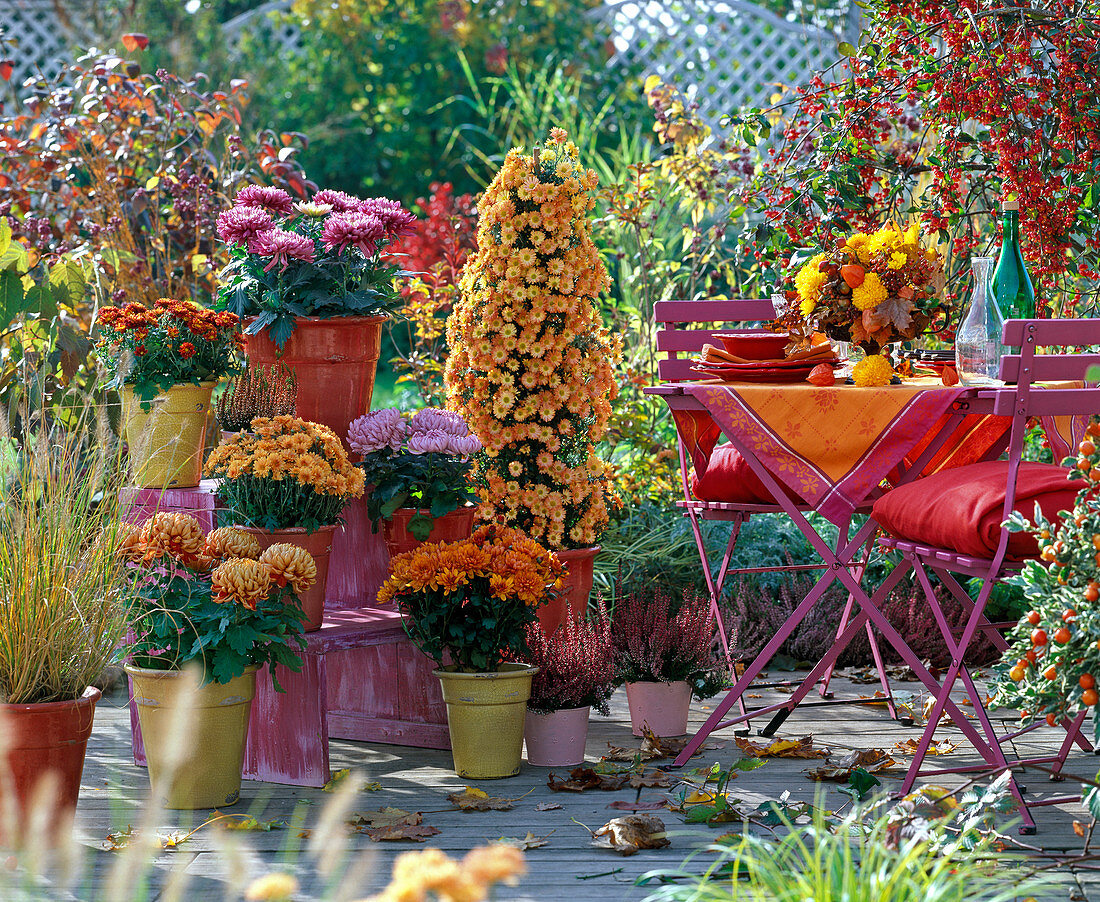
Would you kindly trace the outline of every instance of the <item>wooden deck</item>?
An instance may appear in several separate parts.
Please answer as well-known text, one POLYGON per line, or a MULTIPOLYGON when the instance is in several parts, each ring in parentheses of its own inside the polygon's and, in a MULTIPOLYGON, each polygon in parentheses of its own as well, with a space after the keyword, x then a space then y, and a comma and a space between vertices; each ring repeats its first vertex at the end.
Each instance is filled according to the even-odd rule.
MULTIPOLYGON (((100 703, 84 776, 76 833, 86 859, 70 896, 57 882, 39 895, 0 894, 5 902, 22 898, 116 902, 133 899, 180 899, 192 902, 238 898, 252 877, 278 869, 295 873, 303 886, 296 900, 323 899, 349 863, 357 875, 339 899, 358 899, 385 886, 394 855, 421 846, 408 842, 373 843, 361 833, 349 836, 347 855, 336 841, 325 841, 321 860, 307 847, 324 835, 324 808, 334 797, 321 791, 247 781, 234 811, 251 813, 261 820, 290 819, 294 825, 270 831, 231 834, 244 847, 227 854, 225 833, 211 826, 201 829, 176 850, 157 853, 145 873, 122 853, 100 850, 108 832, 142 824, 147 782, 146 771, 131 764, 129 726, 124 697, 114 694, 100 703), (151 888, 148 895, 106 895, 113 871, 130 894, 145 880, 151 888), (183 895, 172 896, 171 885, 185 877, 189 882, 183 895)), ((455 854, 502 837, 545 836, 547 845, 527 852, 530 872, 518 889, 497 891, 498 900, 641 900, 649 890, 634 883, 638 876, 654 868, 676 866, 696 844, 715 838, 717 831, 685 827, 679 814, 656 811, 673 833, 671 847, 627 857, 591 847, 586 825, 595 828, 623 813, 606 807, 613 800, 635 801, 638 791, 553 793, 546 786, 546 769, 526 766, 517 778, 479 783, 490 795, 519 799, 511 811, 464 812, 452 809, 445 796, 465 785, 450 769, 449 752, 335 740, 331 747, 333 768, 355 767, 382 789, 357 795, 352 812, 391 806, 423 813, 423 822, 441 831, 429 843, 455 854), (561 809, 537 811, 539 802, 561 804, 561 809)), ((786 723, 781 735, 796 738, 812 733, 816 743, 843 753, 851 749, 888 748, 896 741, 919 737, 919 731, 892 723, 881 706, 837 706, 799 709, 786 723)), ((775 799, 789 789, 793 799, 810 801, 824 787, 830 808, 843 802, 834 785, 813 783, 804 773, 818 762, 771 758, 764 767, 742 774, 732 787, 746 803, 775 799)), ((1050 851, 1080 849, 1082 842, 1073 832, 1073 820, 1089 821, 1082 805, 1036 809, 1040 833, 1025 840, 1050 851)), ((587 752, 594 762, 611 745, 638 745, 630 733, 622 691, 615 696, 611 718, 593 717, 587 752)), ((1049 898, 1100 901, 1100 877, 1084 871, 1049 898)), ((729 762, 741 756, 730 735, 718 734, 709 742, 698 763, 729 762)), ((168 812, 159 818, 156 829, 173 830, 203 822, 204 812, 168 812)), ((1070 758, 1069 772, 1094 777, 1100 758, 1078 752, 1070 758)), ((1028 787, 1036 797, 1076 789, 1077 783, 1051 784, 1036 774, 1028 787)), ((869 696, 874 686, 837 679, 837 697, 869 696)), ((1042 728, 1020 750, 1056 744, 1061 731, 1042 728)), ((972 757, 957 731, 944 728, 941 736, 960 742, 959 750, 948 759, 953 766, 972 757)), ((661 799, 661 789, 642 789, 641 800, 661 799)), ((898 773, 882 777, 886 789, 899 784, 898 773)), ((697 703, 693 724, 706 713, 697 703)), ((762 703, 778 695, 763 693, 762 703)), ((916 690, 912 683, 897 688, 916 690)))

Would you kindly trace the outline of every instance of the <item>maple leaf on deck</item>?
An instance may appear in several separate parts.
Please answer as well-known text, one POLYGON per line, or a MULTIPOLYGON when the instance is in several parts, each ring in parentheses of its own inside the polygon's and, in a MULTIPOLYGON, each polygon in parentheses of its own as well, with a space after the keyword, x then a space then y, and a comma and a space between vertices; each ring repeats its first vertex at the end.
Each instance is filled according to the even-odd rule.
POLYGON ((758 745, 749 740, 742 737, 735 737, 735 742, 745 755, 758 758, 778 757, 783 758, 802 758, 806 759, 823 757, 827 757, 829 753, 827 749, 813 747, 813 737, 810 735, 797 740, 774 739, 769 746, 758 745))
POLYGON ((495 810, 504 811, 512 809, 516 800, 490 796, 482 790, 476 787, 466 786, 463 791, 449 794, 446 799, 463 811, 478 811, 495 810))
POLYGON ((615 775, 600 774, 590 768, 580 767, 573 769, 567 779, 560 781, 552 771, 548 776, 547 785, 554 792, 582 792, 592 789, 604 791, 614 791, 622 789, 628 782, 629 776, 625 774, 615 775))
POLYGON ((501 845, 508 846, 519 849, 522 851, 546 846, 550 835, 554 832, 553 830, 541 837, 533 835, 529 830, 524 838, 508 838, 502 837, 491 842, 491 845, 501 845))

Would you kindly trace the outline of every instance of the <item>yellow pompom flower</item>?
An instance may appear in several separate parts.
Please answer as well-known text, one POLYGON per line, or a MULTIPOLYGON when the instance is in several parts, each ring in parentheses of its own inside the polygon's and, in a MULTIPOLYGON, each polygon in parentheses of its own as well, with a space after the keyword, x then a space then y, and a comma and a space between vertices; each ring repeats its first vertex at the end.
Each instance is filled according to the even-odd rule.
POLYGON ((207 535, 205 552, 211 559, 220 560, 231 558, 256 559, 260 554, 260 544, 255 536, 234 527, 220 527, 207 535))
POLYGON ((907 263, 908 257, 903 251, 895 251, 890 256, 887 262, 888 267, 895 270, 900 269, 907 263))
POLYGON ((852 291, 852 303, 858 310, 867 310, 876 306, 887 298, 888 292, 877 273, 868 271, 865 275, 863 283, 852 291))
POLYGON ((855 384, 862 387, 874 387, 888 385, 894 376, 894 372, 889 361, 885 356, 876 354, 867 356, 853 367, 852 377, 855 384))
POLYGON ((867 244, 869 237, 866 233, 858 232, 852 235, 847 239, 846 244, 847 249, 855 254, 860 263, 866 265, 869 261, 870 255, 867 249, 867 244))
POLYGON ((272 574, 270 567, 266 564, 256 560, 232 558, 219 565, 211 575, 211 587, 213 600, 218 603, 236 602, 251 610, 255 610, 259 602, 267 598, 271 590, 272 574))
POLYGON ((827 258, 823 252, 811 258, 798 272, 795 279, 795 283, 800 299, 800 308, 804 316, 808 315, 814 308, 820 299, 822 288, 828 278, 826 274, 819 271, 819 265, 827 258))
POLYGON ((315 561, 305 549, 289 543, 277 543, 270 546, 259 555, 259 562, 265 564, 270 568, 272 579, 280 588, 290 584, 296 594, 302 594, 315 583, 317 574, 315 561))

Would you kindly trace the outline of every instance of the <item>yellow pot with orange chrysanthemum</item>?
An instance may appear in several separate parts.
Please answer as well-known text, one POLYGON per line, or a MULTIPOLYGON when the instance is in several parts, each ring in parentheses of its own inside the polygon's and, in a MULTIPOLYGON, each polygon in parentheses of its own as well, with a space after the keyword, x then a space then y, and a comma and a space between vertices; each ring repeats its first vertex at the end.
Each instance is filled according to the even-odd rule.
POLYGON ((132 386, 125 386, 122 392, 124 436, 128 446, 132 485, 154 488, 183 488, 197 486, 201 480, 207 424, 215 381, 198 384, 176 384, 144 404, 132 386))

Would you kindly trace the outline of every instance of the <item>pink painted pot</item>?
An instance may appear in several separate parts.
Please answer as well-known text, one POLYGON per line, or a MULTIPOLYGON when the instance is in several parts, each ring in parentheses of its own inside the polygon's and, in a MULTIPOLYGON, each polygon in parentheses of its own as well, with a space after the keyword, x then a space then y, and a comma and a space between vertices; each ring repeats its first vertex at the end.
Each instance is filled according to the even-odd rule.
POLYGON ((559 710, 544 714, 536 713, 528 709, 526 713, 524 738, 528 763, 534 766, 555 767, 573 767, 583 763, 586 745, 590 707, 559 710))
POLYGON ((635 736, 641 736, 644 723, 660 738, 686 735, 692 687, 685 681, 671 682, 629 682, 625 684, 631 720, 632 731, 635 736))
POLYGON ((312 533, 307 533, 304 528, 289 528, 271 531, 253 527, 241 526, 237 528, 256 536, 262 551, 276 543, 288 543, 301 547, 311 555, 315 561, 317 574, 315 583, 299 596, 299 601, 306 618, 303 628, 304 633, 319 630, 323 623, 324 606, 332 545, 337 526, 322 526, 312 533))

